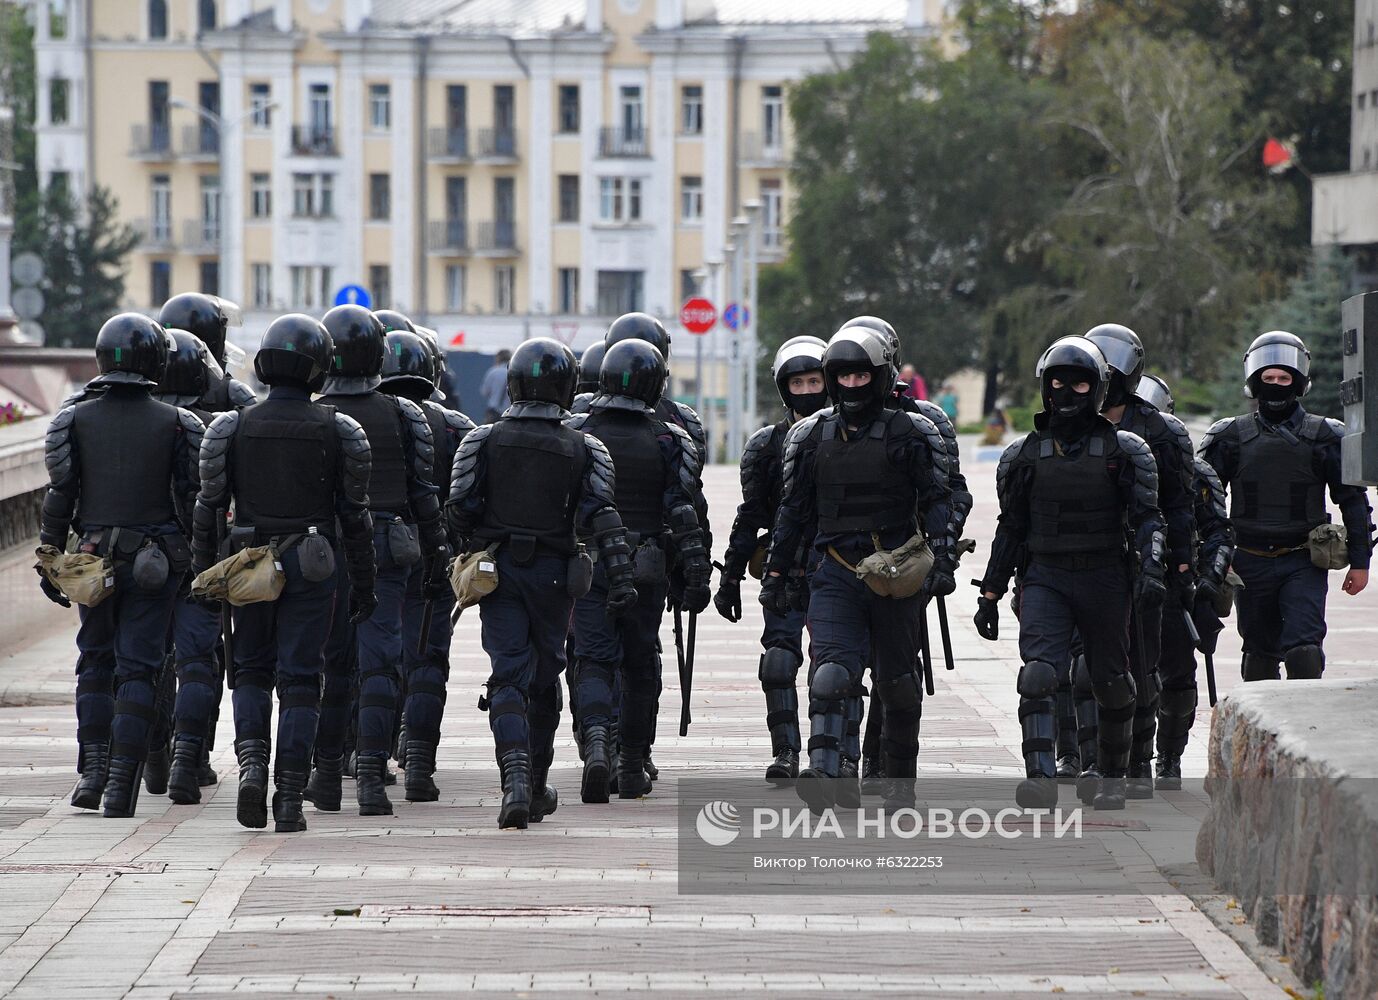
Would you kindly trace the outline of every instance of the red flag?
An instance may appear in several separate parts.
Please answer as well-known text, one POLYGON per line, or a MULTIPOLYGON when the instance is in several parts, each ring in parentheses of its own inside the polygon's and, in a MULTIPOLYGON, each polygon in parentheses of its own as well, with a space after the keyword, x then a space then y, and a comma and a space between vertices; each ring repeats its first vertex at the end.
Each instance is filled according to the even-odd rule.
POLYGON ((1270 136, 1266 141, 1262 153, 1262 165, 1273 173, 1280 173, 1292 165, 1293 151, 1281 141, 1270 136))

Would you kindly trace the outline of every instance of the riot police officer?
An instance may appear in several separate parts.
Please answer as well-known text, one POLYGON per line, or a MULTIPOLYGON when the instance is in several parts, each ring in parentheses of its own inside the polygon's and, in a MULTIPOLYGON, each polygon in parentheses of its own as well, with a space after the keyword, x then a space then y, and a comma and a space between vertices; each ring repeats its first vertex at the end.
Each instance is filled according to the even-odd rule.
POLYGON ((808 612, 815 664, 809 682, 811 730, 808 767, 799 773, 795 790, 814 812, 839 801, 856 801, 855 779, 840 789, 841 755, 846 734, 846 700, 857 695, 863 670, 871 659, 883 708, 886 808, 912 807, 923 687, 916 673, 918 607, 923 594, 948 594, 954 589, 949 497, 941 434, 925 417, 885 408, 895 375, 879 340, 864 331, 847 329, 833 336, 823 356, 824 379, 837 406, 798 423, 789 433, 784 452, 784 490, 767 557, 760 603, 781 615, 788 609, 787 578, 803 573, 810 526, 821 560, 811 579, 808 612), (892 551, 913 542, 921 527, 934 557, 933 566, 919 590, 904 596, 882 596, 859 578, 854 565, 878 550, 892 551))
MULTIPOLYGON (((433 777, 446 696, 452 628, 449 621, 454 602, 453 590, 427 597, 426 568, 418 563, 408 579, 403 610, 403 636, 402 659, 405 695, 400 760, 405 768, 405 794, 408 801, 435 801, 440 796, 433 777), (429 621, 429 632, 421 634, 429 621)), ((431 398, 437 389, 434 351, 421 334, 397 331, 387 333, 379 391, 408 399, 422 408, 431 429, 435 446, 431 482, 448 483, 455 453, 466 434, 474 429, 474 423, 464 414, 445 408, 431 398)), ((456 540, 451 536, 447 541, 454 550, 456 540)))
POLYGON ((221 370, 220 376, 213 380, 201 400, 201 408, 211 413, 224 412, 256 402, 257 398, 248 386, 228 374, 227 361, 228 356, 227 327, 240 325, 240 312, 237 306, 216 296, 199 293, 182 293, 168 300, 160 310, 159 321, 166 329, 179 329, 191 333, 205 344, 221 370))
POLYGON ((1281 662, 1286 664, 1288 678, 1319 678, 1324 670, 1325 603, 1328 587, 1327 571, 1314 563, 1308 545, 1314 531, 1331 520, 1325 504, 1325 490, 1339 509, 1347 535, 1345 550, 1349 567, 1341 589, 1352 597, 1366 588, 1371 551, 1371 512, 1364 489, 1343 483, 1340 450, 1344 424, 1306 411, 1300 401, 1310 387, 1310 354, 1302 340, 1289 332, 1272 331, 1255 338, 1244 355, 1245 395, 1258 401, 1258 411, 1215 422, 1201 443, 1200 456, 1215 469, 1230 495, 1230 514, 1237 541, 1233 567, 1245 585, 1237 597, 1238 628, 1243 640, 1242 674, 1246 681, 1279 678, 1281 662))
POLYGON ((600 392, 600 374, 602 361, 608 346, 604 340, 598 340, 585 349, 579 360, 579 376, 576 385, 576 401, 582 396, 587 397, 579 408, 580 411, 586 410, 592 397, 600 392))
POLYGON ((266 401, 220 415, 208 430, 201 458, 201 491, 196 504, 193 545, 195 571, 203 571, 216 561, 225 512, 233 502, 236 517, 227 548, 273 545, 286 580, 277 600, 248 604, 233 610, 233 701, 240 772, 236 812, 239 823, 252 829, 266 826, 272 692, 276 688, 279 710, 272 808, 277 832, 305 831, 302 803, 320 714, 320 684, 337 580, 349 589, 348 616, 358 623, 374 609, 375 563, 367 491, 371 469, 370 444, 359 424, 348 415, 311 401, 310 385, 318 384, 332 360, 331 337, 322 324, 303 314, 288 314, 272 322, 253 361, 258 378, 270 387, 266 401), (336 544, 343 549, 344 574, 335 573, 336 544))
POLYGON ((1059 663, 1070 662, 1073 631, 1079 631, 1099 713, 1098 770, 1089 769, 1082 787, 1097 809, 1123 809, 1134 712, 1135 684, 1128 665, 1131 590, 1149 606, 1164 595, 1162 519, 1157 507, 1157 476, 1152 454, 1141 437, 1117 429, 1099 414, 1111 381, 1111 368, 1092 340, 1066 336, 1047 348, 1037 367, 1044 409, 1035 419, 1035 430, 1006 448, 996 471, 1000 516, 974 620, 979 633, 992 642, 998 637, 998 602, 1016 571, 1020 577, 1020 653, 1023 663, 1017 678, 1026 775, 1016 791, 1016 801, 1025 808, 1049 808, 1058 801, 1054 760, 1054 701, 1059 663), (1129 569, 1128 537, 1142 561, 1136 581, 1129 569))
MULTIPOLYGON (((747 441, 740 463, 742 500, 733 523, 714 602, 719 613, 730 622, 740 621, 742 614, 740 583, 748 571, 761 575, 765 551, 783 491, 783 445, 791 427, 829 405, 823 373, 823 355, 827 345, 821 338, 802 336, 787 340, 777 351, 772 364, 772 377, 786 412, 781 421, 758 430, 747 441)), ((790 784, 797 778, 801 745, 796 678, 804 659, 802 640, 805 612, 793 607, 781 614, 765 609, 758 675, 765 694, 767 727, 771 735, 773 760, 764 773, 767 781, 778 786, 790 784)))
POLYGON ((483 644, 493 667, 480 706, 488 711, 504 793, 498 821, 502 828, 525 828, 529 821, 541 821, 559 802, 545 778, 559 716, 555 687, 564 668, 566 624, 581 586, 577 536, 591 536, 598 551, 599 571, 608 582, 607 605, 614 616, 636 604, 629 544, 615 505, 613 459, 598 439, 562 425, 575 387, 577 363, 570 348, 546 337, 520 344, 508 368, 508 393, 512 403, 498 420, 468 433, 455 457, 446 517, 466 552, 496 549, 497 587, 479 601, 483 644))
POLYGON ((448 555, 434 476, 435 441, 424 411, 408 399, 379 392, 385 345, 384 325, 362 306, 345 305, 329 310, 322 321, 333 342, 333 357, 321 400, 360 423, 369 442, 373 462, 368 491, 377 560, 377 610, 351 627, 341 587, 336 590, 334 625, 329 643, 315 769, 305 797, 319 808, 330 812, 339 809, 345 733, 348 724, 353 653, 357 653, 358 685, 356 791, 360 815, 390 815, 393 809, 384 787, 386 760, 392 753, 403 645, 402 621, 407 582, 418 563, 424 567, 426 595, 439 598, 448 587, 446 572, 448 555))
POLYGON ((618 797, 637 798, 651 791, 644 766, 659 694, 657 675, 657 638, 666 598, 668 553, 684 566, 686 607, 695 615, 707 607, 711 566, 693 507, 699 476, 698 453, 685 430, 655 418, 652 407, 660 400, 667 371, 658 350, 641 340, 629 339, 610 346, 600 366, 600 392, 587 414, 573 415, 566 425, 599 439, 612 457, 615 475, 615 504, 634 551, 635 582, 639 596, 636 606, 619 616, 609 615, 608 580, 596 571, 590 592, 576 601, 574 613, 575 648, 579 663, 578 698, 585 763, 580 795, 585 803, 608 801, 609 739, 615 675, 620 689, 618 772, 618 797))
MULTIPOLYGON (((76 531, 79 551, 106 557, 113 563, 113 592, 98 603, 80 606, 76 701, 80 775, 70 801, 78 808, 97 809, 103 792, 105 816, 134 816, 155 710, 155 694, 177 590, 191 560, 178 518, 187 518, 197 487, 197 457, 204 426, 191 412, 150 398, 150 389, 164 375, 170 338, 159 324, 138 313, 121 313, 104 323, 96 338, 99 394, 61 410, 49 426, 44 450, 51 483, 42 506, 40 540, 50 554, 64 553, 71 533, 76 531)), ((41 589, 51 601, 70 607, 70 600, 40 569, 41 589)))

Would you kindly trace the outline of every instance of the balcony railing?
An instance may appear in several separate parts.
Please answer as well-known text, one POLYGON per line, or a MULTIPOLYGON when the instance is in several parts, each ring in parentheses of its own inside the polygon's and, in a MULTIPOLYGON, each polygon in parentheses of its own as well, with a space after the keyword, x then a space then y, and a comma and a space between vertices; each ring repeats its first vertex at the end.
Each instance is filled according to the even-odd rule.
POLYGON ((202 255, 213 255, 220 253, 221 239, 221 227, 219 222, 214 220, 189 220, 184 223, 184 236, 182 249, 187 253, 202 255))
POLYGON ((468 225, 466 220, 459 219, 433 220, 428 223, 426 244, 428 252, 439 255, 454 256, 469 253, 468 225))
POLYGON ((139 249, 148 252, 169 252, 174 249, 173 226, 170 219, 154 218, 155 219, 141 218, 132 220, 130 224, 140 239, 139 249))
POLYGON ((785 163, 786 157, 782 133, 778 130, 764 133, 752 132, 744 133, 742 137, 742 161, 770 164, 785 163))
POLYGON ((470 146, 468 129, 439 127, 428 129, 427 155, 431 160, 442 161, 462 161, 470 158, 470 146))
POLYGON ((293 153, 297 155, 324 156, 338 156, 337 136, 334 128, 311 125, 293 125, 291 136, 293 153))
POLYGON ((183 126, 181 152, 186 157, 198 157, 217 158, 220 152, 220 133, 208 125, 183 126))
POLYGON ((516 253, 516 225, 514 221, 486 221, 478 224, 476 246, 479 252, 504 255, 516 253))
POLYGON ((513 160, 517 158, 517 134, 514 128, 487 128, 477 130, 477 156, 482 159, 502 159, 513 160))
POLYGON ((603 158, 643 158, 649 156, 648 137, 645 129, 629 129, 618 126, 600 128, 599 138, 599 156, 603 158))
POLYGON ((171 159, 173 155, 170 128, 167 124, 134 124, 131 128, 131 156, 147 159, 171 159))

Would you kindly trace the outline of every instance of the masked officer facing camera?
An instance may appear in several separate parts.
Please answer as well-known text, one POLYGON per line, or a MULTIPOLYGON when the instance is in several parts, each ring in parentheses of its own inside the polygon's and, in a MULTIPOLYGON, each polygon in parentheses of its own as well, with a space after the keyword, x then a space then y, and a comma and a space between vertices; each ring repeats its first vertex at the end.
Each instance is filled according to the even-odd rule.
POLYGON ((1325 604, 1328 587, 1327 571, 1350 565, 1341 588, 1353 597, 1367 586, 1371 549, 1371 511, 1363 488, 1346 485, 1342 479, 1340 447, 1344 424, 1307 412, 1299 401, 1310 388, 1310 354, 1301 339, 1282 330, 1256 337, 1244 355, 1245 395, 1258 401, 1257 412, 1216 421, 1202 441, 1199 455, 1215 469, 1231 497, 1230 515, 1238 541, 1232 566, 1245 585, 1237 595, 1238 628, 1243 640, 1243 680, 1279 679, 1281 663, 1285 662, 1289 678, 1320 678, 1324 669, 1325 604), (1342 516, 1343 529, 1331 524, 1325 501, 1326 488, 1342 516))

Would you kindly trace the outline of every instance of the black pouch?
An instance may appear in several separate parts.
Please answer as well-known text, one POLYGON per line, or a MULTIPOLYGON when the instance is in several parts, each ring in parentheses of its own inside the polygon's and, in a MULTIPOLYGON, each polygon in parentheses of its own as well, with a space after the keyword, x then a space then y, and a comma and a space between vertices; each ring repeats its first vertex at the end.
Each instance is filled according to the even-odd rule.
POLYGON ((243 549, 254 545, 257 537, 255 528, 247 527, 232 527, 226 540, 226 551, 221 554, 221 558, 227 558, 243 549))
POLYGON ((317 533, 309 533, 295 546, 301 575, 307 582, 318 583, 332 578, 336 571, 336 561, 333 547, 328 539, 317 533))
POLYGON ((157 536, 157 541, 169 561, 171 572, 179 576, 187 571, 191 561, 189 545, 184 535, 179 532, 157 536))
POLYGON ((409 567, 420 561, 422 555, 416 526, 407 524, 399 518, 391 522, 386 531, 387 545, 390 559, 393 565, 399 567, 409 567))
POLYGON ((594 565, 591 557, 584 546, 580 545, 577 554, 569 558, 567 572, 567 593, 569 597, 576 599, 583 598, 591 589, 594 565))
POLYGON ((164 587, 170 575, 169 560, 162 548, 152 538, 148 538, 144 545, 138 549, 133 558, 131 575, 136 586, 145 591, 156 592, 164 587))
POLYGON ((654 540, 646 540, 636 547, 634 554, 633 581, 636 585, 647 584, 645 585, 658 584, 665 580, 667 572, 667 558, 664 549, 654 540))
POLYGON ((536 537, 528 535, 514 535, 509 538, 506 548, 515 565, 525 567, 532 565, 536 556, 536 537))

